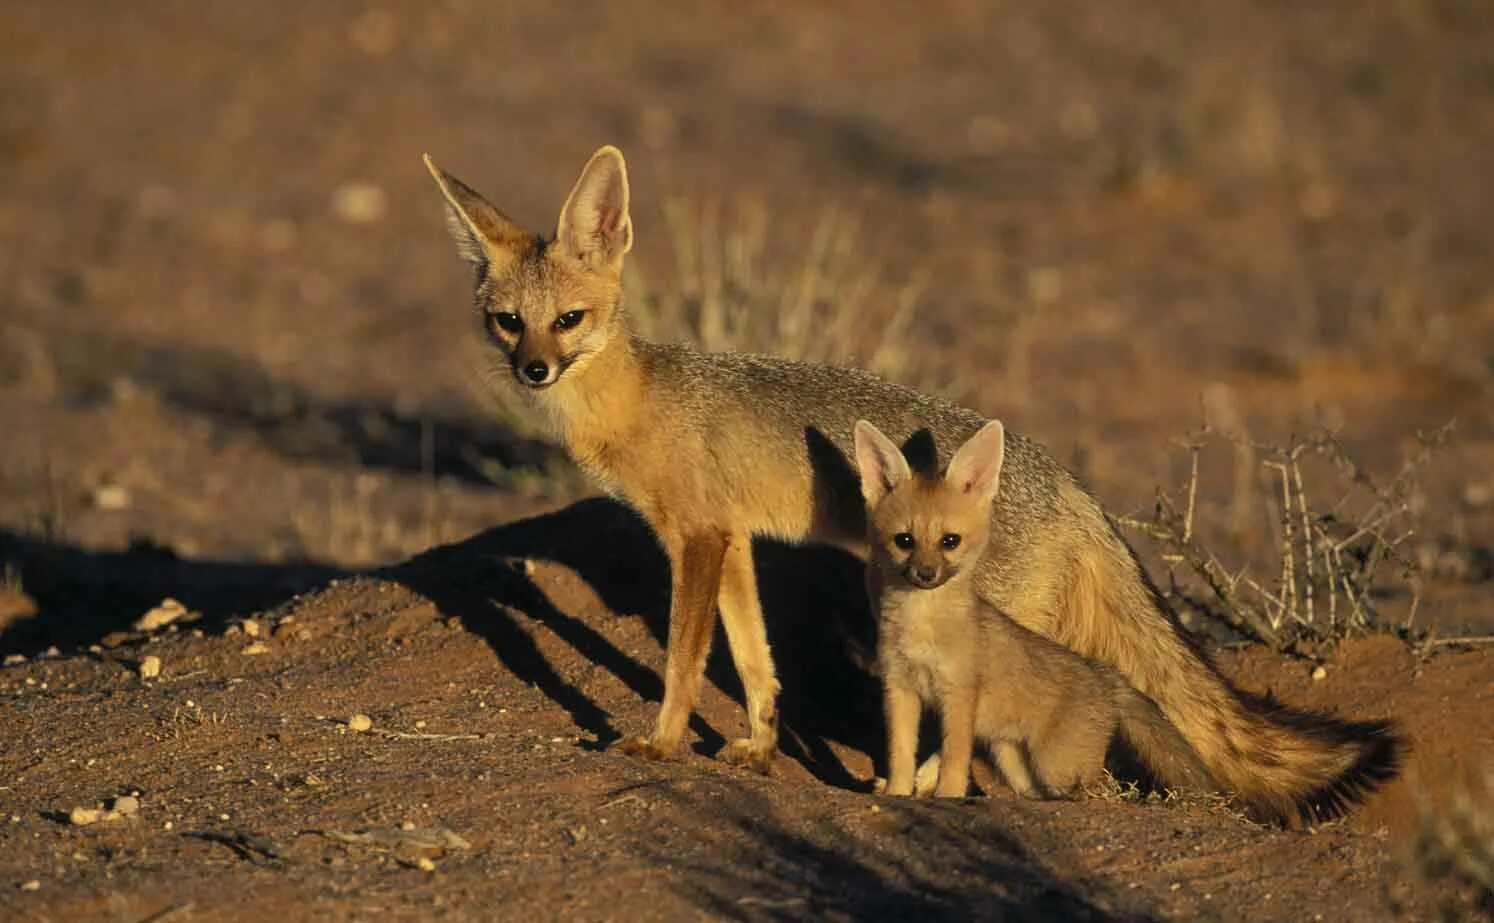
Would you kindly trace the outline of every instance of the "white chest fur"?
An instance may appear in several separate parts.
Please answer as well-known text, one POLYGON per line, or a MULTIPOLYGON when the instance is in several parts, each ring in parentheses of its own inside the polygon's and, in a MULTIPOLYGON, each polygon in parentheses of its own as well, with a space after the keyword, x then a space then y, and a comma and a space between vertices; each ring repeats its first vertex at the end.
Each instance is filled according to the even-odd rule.
POLYGON ((969 588, 947 584, 934 590, 890 589, 885 591, 881 602, 882 618, 882 643, 889 644, 917 680, 923 697, 928 699, 956 673, 965 674, 976 640, 969 625, 971 605, 969 588))

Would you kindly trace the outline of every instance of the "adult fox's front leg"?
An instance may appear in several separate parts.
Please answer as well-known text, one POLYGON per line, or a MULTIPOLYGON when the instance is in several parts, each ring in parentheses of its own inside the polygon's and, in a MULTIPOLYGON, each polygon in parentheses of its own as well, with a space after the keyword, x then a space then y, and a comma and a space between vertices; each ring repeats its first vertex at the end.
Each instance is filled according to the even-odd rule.
POLYGON ((725 761, 766 772, 777 747, 777 698, 779 687, 770 653, 756 580, 750 534, 738 533, 731 536, 725 553, 719 597, 720 609, 733 661, 744 688, 750 729, 749 737, 731 742, 720 754, 725 761))
POLYGON ((685 728, 696 700, 714 627, 717 602, 721 584, 723 562, 728 546, 727 535, 714 529, 662 535, 671 564, 672 590, 667 643, 664 697, 654 734, 648 738, 631 738, 624 743, 624 752, 653 759, 669 759, 677 755, 685 728))

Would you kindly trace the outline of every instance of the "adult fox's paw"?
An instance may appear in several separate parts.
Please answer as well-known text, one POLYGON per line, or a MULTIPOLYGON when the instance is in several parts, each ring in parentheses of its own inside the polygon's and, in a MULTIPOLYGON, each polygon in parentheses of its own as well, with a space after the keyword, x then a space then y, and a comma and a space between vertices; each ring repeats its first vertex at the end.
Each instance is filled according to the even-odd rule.
POLYGON ((641 736, 637 736, 624 739, 617 745, 625 755, 655 761, 672 761, 678 759, 679 751, 679 746, 665 747, 660 745, 650 738, 641 736))
POLYGON ((764 775, 770 774, 774 753, 772 748, 768 748, 756 743, 749 738, 742 738, 731 741, 719 752, 718 757, 729 764, 749 769, 764 775))

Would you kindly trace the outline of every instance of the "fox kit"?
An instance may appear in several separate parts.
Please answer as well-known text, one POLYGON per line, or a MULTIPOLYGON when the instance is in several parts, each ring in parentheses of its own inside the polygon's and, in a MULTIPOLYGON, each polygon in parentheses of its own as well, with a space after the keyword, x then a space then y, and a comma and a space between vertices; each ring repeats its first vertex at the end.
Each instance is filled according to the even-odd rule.
MULTIPOLYGON (((620 151, 608 146, 593 154, 562 207, 553 237, 541 237, 521 227, 471 188, 426 161, 445 198, 459 251, 474 267, 477 316, 486 340, 577 462, 636 508, 653 527, 670 559, 672 587, 663 702, 652 735, 624 742, 627 752, 659 759, 677 754, 697 694, 718 607, 746 697, 750 734, 722 751, 727 760, 764 768, 776 748, 778 684, 767 644, 752 558, 753 536, 864 543, 865 513, 851 457, 853 424, 864 417, 897 440, 927 428, 941 445, 960 445, 986 423, 979 415, 858 371, 738 354, 704 354, 635 337, 621 303, 621 270, 634 238, 626 168, 620 151)), ((1197 749, 1219 782, 1263 814, 1285 817, 1301 810, 1333 810, 1392 773, 1398 747, 1384 725, 1277 719, 1247 705, 1186 640, 1097 501, 1037 444, 1008 433, 1001 490, 985 553, 967 566, 977 596, 1027 629, 1085 656, 1111 664, 1154 701, 1197 749)))
POLYGON ((963 797, 967 791, 974 742, 986 744, 1009 787, 1028 798, 1071 797, 1100 780, 1108 746, 1118 730, 1159 781, 1175 787, 1211 788, 1207 771, 1189 745, 1152 702, 1134 690, 1118 673, 1022 628, 982 602, 976 595, 971 573, 988 546, 990 517, 1003 462, 1005 434, 1001 422, 989 422, 954 453, 942 478, 913 474, 901 449, 866 420, 855 427, 855 449, 869 524, 868 588, 879 615, 879 649, 888 726, 888 795, 912 795, 919 719, 925 706, 938 706, 943 740, 939 755, 917 773, 920 778, 936 771, 935 796, 963 797))

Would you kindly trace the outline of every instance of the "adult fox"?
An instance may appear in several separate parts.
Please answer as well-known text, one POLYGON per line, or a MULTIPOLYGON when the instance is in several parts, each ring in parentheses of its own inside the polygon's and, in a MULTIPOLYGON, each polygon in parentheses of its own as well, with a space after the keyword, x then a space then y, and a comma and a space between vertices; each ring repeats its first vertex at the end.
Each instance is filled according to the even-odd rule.
MULTIPOLYGON (((651 524, 669 557, 672 577, 664 698, 652 736, 625 740, 625 751, 657 759, 675 756, 697 695, 718 606, 746 696, 750 733, 721 751, 727 761, 764 768, 776 750, 778 685, 766 638, 752 558, 753 536, 865 543, 865 511, 854 466, 853 427, 864 418, 899 443, 926 429, 939 447, 960 446, 987 422, 978 414, 858 371, 745 354, 703 354, 684 346, 652 343, 633 335, 620 302, 622 264, 633 243, 626 164, 618 149, 604 145, 591 157, 562 207, 553 239, 528 232, 466 185, 425 159, 449 206, 449 225, 463 256, 475 267, 475 302, 484 333, 575 460, 605 486, 626 498, 651 524)), ((1387 726, 1290 713, 1246 702, 1186 638, 1115 527, 1091 495, 1037 443, 1009 432, 989 545, 974 574, 979 598, 1030 630, 1116 669, 1156 703, 1198 752, 1216 779, 1258 817, 1332 814, 1395 772, 1401 746, 1387 726)))

